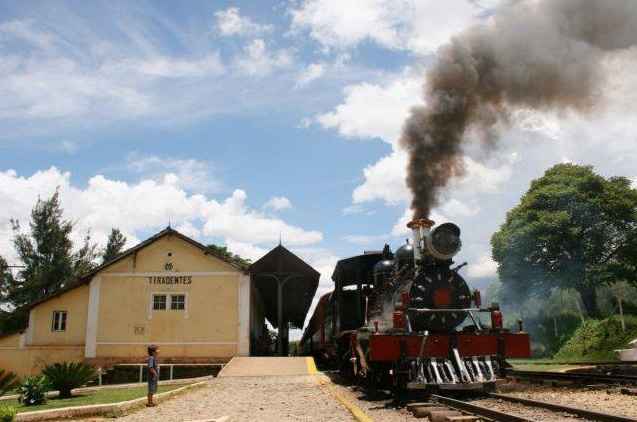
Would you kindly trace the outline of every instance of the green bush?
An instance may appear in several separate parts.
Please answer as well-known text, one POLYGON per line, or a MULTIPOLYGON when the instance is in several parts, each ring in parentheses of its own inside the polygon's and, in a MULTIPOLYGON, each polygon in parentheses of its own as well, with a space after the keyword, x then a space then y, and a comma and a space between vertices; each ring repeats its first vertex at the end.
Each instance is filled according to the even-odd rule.
POLYGON ((7 392, 15 388, 18 384, 18 380, 16 375, 12 372, 8 372, 0 369, 0 395, 4 395, 7 392))
POLYGON ((0 422, 13 422, 17 413, 17 409, 11 406, 0 405, 0 422))
POLYGON ((97 377, 97 372, 92 366, 79 362, 62 362, 49 365, 43 369, 42 374, 47 377, 53 389, 58 390, 60 398, 67 398, 71 397, 71 390, 84 385, 97 377))
POLYGON ((31 376, 24 379, 18 388, 19 398, 19 402, 26 406, 38 405, 46 402, 46 392, 49 391, 49 383, 46 377, 42 375, 37 376, 31 376))
POLYGON ((591 360, 615 360, 617 357, 615 350, 627 347, 629 342, 637 337, 637 317, 631 316, 625 316, 626 332, 622 330, 619 317, 614 316, 603 320, 587 320, 575 331, 573 335, 561 348, 554 358, 560 360, 578 360, 582 361, 591 360))

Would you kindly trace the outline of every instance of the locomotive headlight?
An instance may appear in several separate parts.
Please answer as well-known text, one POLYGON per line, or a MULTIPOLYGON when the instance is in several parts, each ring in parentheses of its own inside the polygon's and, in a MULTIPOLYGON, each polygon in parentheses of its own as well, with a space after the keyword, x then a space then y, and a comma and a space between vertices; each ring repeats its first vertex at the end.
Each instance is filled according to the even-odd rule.
POLYGON ((454 255, 458 253, 461 247, 460 230, 458 226, 452 223, 445 223, 433 229, 427 237, 426 244, 428 252, 433 256, 438 259, 444 260, 451 259, 454 255))

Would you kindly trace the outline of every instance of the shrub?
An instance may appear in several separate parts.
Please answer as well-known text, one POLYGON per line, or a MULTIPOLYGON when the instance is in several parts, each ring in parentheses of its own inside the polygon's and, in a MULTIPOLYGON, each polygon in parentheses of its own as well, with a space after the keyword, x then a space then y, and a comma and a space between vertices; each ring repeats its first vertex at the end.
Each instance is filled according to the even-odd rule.
POLYGON ((560 350, 555 356, 556 359, 565 360, 614 360, 617 358, 615 350, 617 349, 626 348, 629 342, 637 337, 637 317, 631 316, 625 316, 626 328, 625 333, 621 328, 621 324, 619 318, 614 316, 603 320, 588 320, 578 328, 570 339, 562 346, 560 350))
POLYGON ((31 376, 24 379, 18 388, 19 396, 19 402, 26 406, 38 405, 46 402, 46 393, 49 389, 49 383, 45 376, 40 375, 38 376, 31 376))
POLYGON ((67 398, 71 397, 71 390, 84 385, 90 381, 96 378, 97 374, 96 370, 92 366, 79 362, 63 362, 46 366, 41 373, 47 377, 53 389, 58 390, 60 398, 67 398))
POLYGON ((18 384, 18 380, 16 375, 12 372, 8 372, 0 369, 0 395, 4 395, 7 392, 15 388, 18 384))
POLYGON ((0 405, 0 422, 13 422, 17 413, 17 409, 11 406, 0 405))

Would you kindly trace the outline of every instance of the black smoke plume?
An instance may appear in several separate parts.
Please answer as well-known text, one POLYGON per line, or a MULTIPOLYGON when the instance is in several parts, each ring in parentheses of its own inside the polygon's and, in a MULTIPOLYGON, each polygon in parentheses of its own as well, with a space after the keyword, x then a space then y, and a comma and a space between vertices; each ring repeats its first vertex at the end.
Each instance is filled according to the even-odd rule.
POLYGON ((509 2, 503 6, 483 25, 472 28, 456 36, 438 51, 436 63, 427 73, 424 90, 425 106, 414 108, 404 126, 400 144, 409 154, 407 183, 413 194, 412 208, 415 218, 427 217, 433 207, 437 205, 441 189, 445 188, 451 179, 464 174, 463 145, 468 130, 477 133, 485 144, 491 146, 497 141, 499 128, 507 124, 512 111, 520 109, 588 111, 603 98, 602 86, 605 79, 603 60, 611 53, 637 45, 637 0, 529 0, 509 2))

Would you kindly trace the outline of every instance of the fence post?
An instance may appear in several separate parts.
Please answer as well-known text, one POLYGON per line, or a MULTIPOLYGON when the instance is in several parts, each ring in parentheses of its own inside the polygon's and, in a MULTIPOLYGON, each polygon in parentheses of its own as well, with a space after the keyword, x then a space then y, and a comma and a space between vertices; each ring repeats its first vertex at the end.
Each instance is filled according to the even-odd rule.
POLYGON ((139 366, 139 383, 142 383, 143 381, 143 366, 141 363, 139 366))
POLYGON ((174 365, 171 364, 170 367, 170 380, 173 380, 173 371, 174 365))

